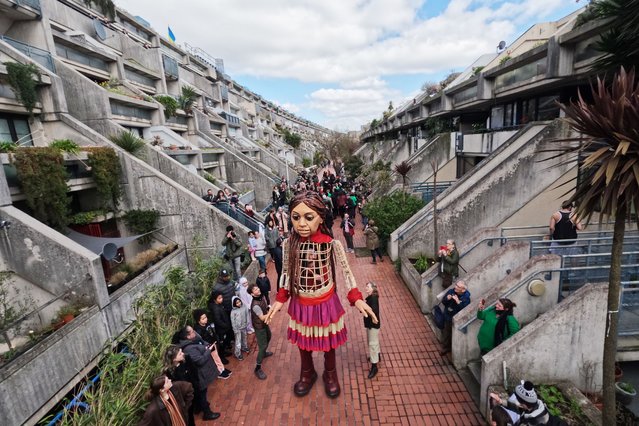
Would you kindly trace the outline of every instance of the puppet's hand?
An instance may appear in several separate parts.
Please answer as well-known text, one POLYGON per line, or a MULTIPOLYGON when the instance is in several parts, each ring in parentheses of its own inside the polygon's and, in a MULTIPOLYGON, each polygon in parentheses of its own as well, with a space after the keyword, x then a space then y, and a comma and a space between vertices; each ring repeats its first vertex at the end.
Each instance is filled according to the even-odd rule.
POLYGON ((280 302, 276 301, 271 307, 266 317, 265 322, 268 326, 272 320, 276 313, 282 308, 283 304, 280 302))
POLYGON ((361 312, 364 317, 368 317, 370 316, 374 324, 378 324, 378 320, 375 314, 372 309, 365 301, 360 299, 355 302, 355 307, 361 312))

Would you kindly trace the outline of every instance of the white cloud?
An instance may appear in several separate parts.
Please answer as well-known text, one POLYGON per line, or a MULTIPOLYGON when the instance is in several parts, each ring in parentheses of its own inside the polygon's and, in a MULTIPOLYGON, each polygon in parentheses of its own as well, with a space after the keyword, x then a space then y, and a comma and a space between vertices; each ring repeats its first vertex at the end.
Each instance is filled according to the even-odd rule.
POLYGON ((531 22, 540 21, 566 6, 566 0, 452 0, 440 15, 423 20, 417 19, 417 13, 424 0, 194 0, 187 2, 148 0, 118 0, 118 5, 149 20, 155 28, 161 30, 170 25, 179 40, 202 48, 212 55, 224 59, 229 75, 240 74, 266 78, 291 78, 304 82, 336 84, 341 88, 318 90, 310 94, 308 104, 299 106, 303 115, 304 108, 313 108, 327 115, 326 126, 336 121, 355 120, 359 117, 359 124, 371 119, 373 106, 379 114, 391 99, 395 102, 403 96, 389 88, 384 80, 384 75, 431 74, 465 67, 483 53, 492 52, 500 40, 512 41, 531 22))

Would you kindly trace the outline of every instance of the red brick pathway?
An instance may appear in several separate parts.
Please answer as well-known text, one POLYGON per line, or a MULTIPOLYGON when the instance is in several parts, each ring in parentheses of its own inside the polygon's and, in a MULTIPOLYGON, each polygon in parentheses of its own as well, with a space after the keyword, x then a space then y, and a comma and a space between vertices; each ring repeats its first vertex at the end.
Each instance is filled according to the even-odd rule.
MULTIPOLYGON (((325 395, 321 378, 323 367, 323 354, 314 354, 315 365, 320 377, 311 392, 303 398, 296 397, 291 390, 299 375, 299 354, 297 347, 286 341, 287 305, 279 312, 271 326, 273 337, 270 348, 276 355, 264 361, 263 368, 269 378, 262 382, 253 375, 256 353, 256 343, 253 336, 248 336, 252 352, 241 362, 231 357, 228 367, 234 372, 229 380, 216 380, 209 388, 209 399, 214 410, 223 413, 219 420, 207 422, 199 421, 198 425, 316 425, 442 425, 469 426, 485 424, 459 376, 448 360, 439 355, 439 345, 412 296, 395 270, 392 262, 386 257, 384 262, 372 266, 370 257, 360 258, 348 253, 350 264, 362 293, 367 280, 378 283, 380 291, 381 324, 380 339, 382 356, 378 375, 372 380, 367 379, 368 369, 366 336, 361 314, 347 303, 341 272, 337 271, 341 298, 346 311, 348 342, 337 350, 338 368, 342 393, 337 399, 331 400, 325 395)), ((364 247, 364 240, 359 223, 354 246, 364 247)), ((268 272, 271 282, 275 284, 276 272, 270 263, 268 272)), ((336 220, 334 233, 345 244, 336 220)))

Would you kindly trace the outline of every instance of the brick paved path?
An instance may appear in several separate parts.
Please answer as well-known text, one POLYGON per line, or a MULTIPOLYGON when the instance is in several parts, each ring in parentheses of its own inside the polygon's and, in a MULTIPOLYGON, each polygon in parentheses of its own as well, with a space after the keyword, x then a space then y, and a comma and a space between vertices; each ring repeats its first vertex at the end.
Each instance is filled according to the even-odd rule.
MULTIPOLYGON (((341 299, 346 311, 348 342, 337 350, 337 364, 342 392, 337 399, 331 400, 325 395, 321 376, 323 369, 323 354, 314 354, 315 367, 320 377, 310 393, 301 399, 292 393, 293 384, 298 380, 300 364, 298 348, 286 340, 287 305, 279 312, 271 326, 273 337, 270 348, 276 355, 263 361, 263 369, 269 377, 262 382, 253 375, 256 353, 256 343, 253 335, 248 337, 252 353, 241 362, 229 356, 232 377, 227 380, 216 380, 209 388, 209 400, 213 409, 223 414, 219 420, 207 422, 199 421, 198 425, 226 424, 231 425, 369 425, 387 424, 472 426, 485 424, 457 373, 448 360, 439 355, 439 344, 423 317, 416 303, 388 258, 382 263, 372 266, 370 257, 357 258, 354 254, 347 254, 352 269, 362 293, 366 282, 371 280, 378 283, 380 291, 381 326, 380 337, 382 357, 378 365, 380 370, 375 379, 367 380, 368 369, 366 336, 361 315, 346 299, 341 271, 337 271, 341 299)), ((359 222, 354 246, 365 246, 359 222)), ((276 272, 271 262, 268 272, 271 282, 275 283, 276 272)), ((335 234, 345 244, 336 220, 334 228, 335 234)))

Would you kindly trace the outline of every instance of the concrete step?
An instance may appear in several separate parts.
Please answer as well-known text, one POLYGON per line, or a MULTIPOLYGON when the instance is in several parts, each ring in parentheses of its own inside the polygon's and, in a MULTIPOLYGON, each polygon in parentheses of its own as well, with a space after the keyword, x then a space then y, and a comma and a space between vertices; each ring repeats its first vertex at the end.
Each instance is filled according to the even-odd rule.
POLYGON ((482 382, 481 381, 481 359, 477 359, 479 360, 473 360, 468 363, 467 366, 470 372, 478 383, 482 382))
POLYGON ((476 406, 479 407, 480 403, 480 382, 478 382, 476 378, 468 367, 458 371, 458 373, 466 388, 476 406))

